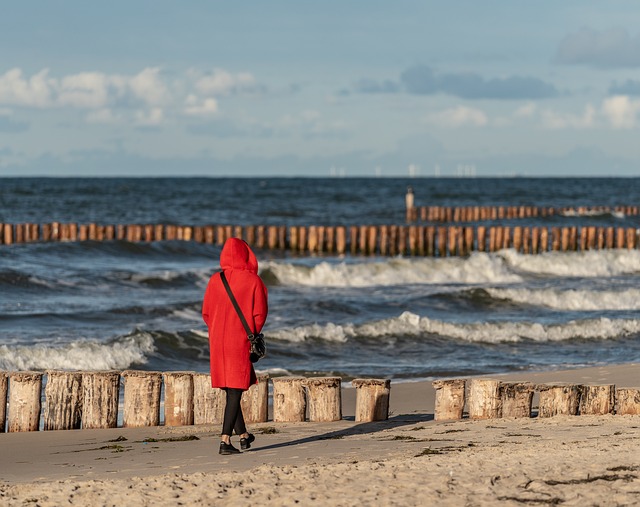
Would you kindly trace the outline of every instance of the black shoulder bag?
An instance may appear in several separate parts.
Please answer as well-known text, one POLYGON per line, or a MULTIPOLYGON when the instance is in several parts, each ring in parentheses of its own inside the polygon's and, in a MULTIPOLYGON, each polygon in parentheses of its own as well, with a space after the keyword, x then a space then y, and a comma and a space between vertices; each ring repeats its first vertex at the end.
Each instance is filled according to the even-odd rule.
POLYGON ((225 276, 224 272, 220 272, 220 276, 230 299, 245 329, 250 345, 250 360, 253 364, 266 355, 266 346, 263 334, 262 333, 254 334, 251 330, 236 300, 225 276))

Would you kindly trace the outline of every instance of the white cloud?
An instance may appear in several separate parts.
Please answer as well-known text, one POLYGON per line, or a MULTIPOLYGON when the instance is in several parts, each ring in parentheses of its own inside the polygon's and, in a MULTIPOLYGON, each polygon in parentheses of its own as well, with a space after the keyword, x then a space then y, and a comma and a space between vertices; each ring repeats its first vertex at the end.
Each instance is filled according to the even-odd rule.
POLYGON ((109 103, 109 88, 111 83, 109 77, 104 74, 95 72, 86 72, 64 77, 61 81, 59 87, 59 93, 57 99, 59 105, 90 109, 103 107, 109 103))
POLYGON ((191 116, 210 116, 216 114, 218 111, 218 103, 215 99, 210 97, 201 100, 195 94, 190 94, 185 101, 184 113, 191 116))
POLYGON ((167 88, 160 78, 160 68, 146 68, 142 71, 130 79, 128 84, 136 97, 150 105, 159 105, 164 103, 169 98, 169 93, 167 88))
MULTIPOLYGON (((202 94, 207 95, 221 96, 243 91, 255 91, 257 87, 256 81, 253 75, 249 73, 241 73, 233 74, 227 71, 220 69, 216 69, 210 74, 196 78, 195 86, 196 90, 202 94)), ((190 74, 195 77, 198 76, 198 72, 192 69, 190 74)))
POLYGON ((21 69, 17 68, 12 68, 3 75, 0 75, 0 104, 34 107, 46 107, 52 104, 52 81, 48 76, 49 69, 44 69, 30 78, 25 78, 21 69))
POLYGON ((534 103, 530 102, 516 109, 513 113, 514 117, 525 118, 533 116, 538 109, 534 103))
POLYGON ((596 110, 591 104, 587 104, 582 115, 576 115, 569 113, 561 113, 550 110, 546 110, 542 112, 542 123, 545 128, 552 129, 560 129, 573 128, 578 129, 591 128, 596 125, 596 110))
POLYGON ((432 114, 427 117, 427 121, 436 125, 454 128, 464 126, 485 126, 488 122, 488 117, 482 110, 461 105, 456 107, 445 110, 432 114))
POLYGON ((640 111, 640 100, 631 100, 628 96, 621 95, 608 98, 603 101, 602 108, 602 112, 612 126, 617 129, 629 129, 635 127, 637 122, 637 116, 640 111))
POLYGON ((135 122, 137 126, 149 127, 153 127, 161 125, 164 121, 164 114, 163 109, 158 107, 154 107, 147 111, 141 110, 136 111, 135 116, 135 122))

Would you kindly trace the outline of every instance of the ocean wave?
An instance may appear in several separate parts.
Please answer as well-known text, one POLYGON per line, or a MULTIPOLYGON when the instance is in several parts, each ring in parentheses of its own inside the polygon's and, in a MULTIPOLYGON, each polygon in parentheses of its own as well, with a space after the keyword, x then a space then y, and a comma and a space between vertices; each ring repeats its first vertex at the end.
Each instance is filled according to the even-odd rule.
POLYGON ((339 263, 321 262, 314 266, 309 266, 271 261, 264 264, 265 268, 262 274, 268 276, 273 275, 281 285, 348 287, 389 286, 408 284, 426 284, 459 283, 473 284, 488 283, 511 283, 523 281, 519 275, 510 271, 501 257, 482 253, 476 253, 467 258, 424 258, 420 259, 394 258, 388 260, 350 263, 343 262, 339 263))
POLYGON ((578 252, 550 252, 534 255, 526 255, 517 253, 512 249, 500 251, 497 255, 503 258, 509 267, 521 273, 565 277, 609 277, 635 273, 640 273, 640 250, 609 250, 578 252))
POLYGON ((546 307, 558 310, 577 311, 629 310, 640 310, 640 289, 631 289, 616 291, 604 290, 600 291, 581 289, 562 290, 556 289, 497 288, 487 288, 486 291, 492 298, 511 301, 515 303, 546 307))
POLYGON ((155 352, 154 340, 151 335, 143 332, 124 337, 105 343, 87 340, 63 344, 7 345, 0 346, 0 369, 11 371, 55 369, 72 370, 98 370, 125 369, 134 364, 146 364, 147 356, 155 352))
POLYGON ((448 339, 454 339, 468 342, 491 343, 506 343, 527 340, 541 342, 563 341, 577 339, 605 340, 640 333, 640 320, 632 319, 613 319, 605 318, 576 320, 564 323, 543 325, 535 322, 495 322, 454 323, 430 319, 408 312, 403 312, 400 316, 361 324, 314 324, 292 328, 275 330, 268 333, 269 338, 293 342, 302 342, 307 340, 316 339, 333 342, 345 342, 351 339, 360 339, 407 336, 418 337, 429 334, 448 339))

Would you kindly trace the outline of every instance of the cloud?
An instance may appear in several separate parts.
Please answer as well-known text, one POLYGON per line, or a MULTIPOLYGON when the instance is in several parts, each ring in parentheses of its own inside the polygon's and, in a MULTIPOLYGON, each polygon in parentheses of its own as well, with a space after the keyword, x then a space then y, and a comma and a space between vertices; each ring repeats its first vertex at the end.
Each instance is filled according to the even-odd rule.
POLYGON ((596 124, 596 117, 597 113, 595 108, 591 104, 587 104, 582 115, 576 115, 569 113, 561 113, 550 110, 546 110, 541 113, 542 123, 543 127, 550 129, 565 129, 569 128, 580 129, 593 128, 596 124))
POLYGON ((372 79, 365 78, 358 81, 354 84, 354 91, 358 93, 398 93, 401 89, 399 84, 389 80, 379 82, 372 79))
POLYGON ((525 99, 537 99, 553 97, 558 95, 557 89, 552 85, 537 78, 522 76, 512 76, 504 78, 496 78, 486 79, 479 75, 471 72, 461 73, 437 73, 427 66, 415 66, 404 71, 401 76, 401 81, 407 92, 414 94, 429 94, 444 93, 467 99, 495 99, 502 100, 525 99))
POLYGON ((463 106, 457 106, 457 107, 431 114, 427 117, 427 121, 436 125, 454 128, 456 127, 469 126, 485 126, 488 122, 487 116, 482 110, 463 106))
POLYGON ((621 95, 605 99, 602 106, 602 112, 612 126, 617 129, 627 129, 634 128, 637 123, 637 116, 640 111, 640 100, 632 100, 627 96, 621 95))
POLYGON ((612 95, 640 95, 640 81, 634 80, 628 80, 619 84, 615 82, 611 85, 608 92, 612 95))
POLYGON ((53 81, 48 77, 49 69, 44 69, 29 78, 25 78, 21 69, 17 68, 12 68, 3 75, 0 75, 0 104, 4 104, 17 106, 38 107, 46 107, 52 104, 52 85, 53 81))
POLYGON ((157 127, 164 122, 164 113, 162 109, 163 108, 155 107, 148 110, 139 110, 135 112, 135 122, 136 126, 141 127, 157 127))
MULTIPOLYGON (((479 99, 512 100, 540 99, 554 97, 560 94, 555 86, 537 78, 525 76, 514 76, 486 79, 478 74, 470 72, 440 73, 425 65, 419 65, 407 69, 401 74, 399 84, 389 80, 377 81, 370 79, 362 79, 354 84, 353 91, 360 93, 397 93, 403 91, 410 94, 421 95, 433 95, 441 93, 472 100, 479 99)), ((342 91, 343 96, 349 92, 342 91)))
POLYGON ((584 27, 577 32, 566 36, 560 43, 556 52, 555 61, 561 64, 569 64, 584 65, 602 68, 631 67, 640 67, 640 35, 632 38, 626 29, 618 27, 600 31, 584 27))
POLYGON ((185 101, 184 113, 190 116, 208 116, 216 114, 218 111, 218 102, 213 98, 199 99, 195 94, 190 94, 185 101))
POLYGON ((519 118, 526 118, 530 117, 534 115, 537 109, 535 104, 531 103, 528 103, 518 108, 514 111, 513 116, 519 118))
POLYGON ((211 73, 203 75, 195 69, 191 69, 189 73, 195 80, 195 89, 200 93, 204 95, 222 96, 231 94, 245 92, 253 93, 263 90, 258 85, 253 75, 247 72, 234 74, 221 69, 214 69, 211 73))

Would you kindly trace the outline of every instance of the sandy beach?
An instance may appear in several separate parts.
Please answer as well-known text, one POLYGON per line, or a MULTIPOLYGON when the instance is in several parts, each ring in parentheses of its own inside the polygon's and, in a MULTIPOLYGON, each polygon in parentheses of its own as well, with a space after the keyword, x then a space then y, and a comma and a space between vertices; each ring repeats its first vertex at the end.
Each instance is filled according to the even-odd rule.
MULTIPOLYGON (((636 505, 640 503, 640 416, 588 416, 443 422, 433 420, 434 392, 429 382, 392 384, 390 420, 383 422, 363 424, 354 422, 354 390, 344 389, 344 420, 334 423, 260 423, 250 428, 258 437, 252 449, 237 456, 221 456, 217 454, 219 428, 207 426, 168 428, 90 430, 0 434, 0 505, 354 505, 546 505, 636 505)), ((640 364, 499 376, 493 378, 542 382, 613 383, 620 387, 640 387, 640 364)))

